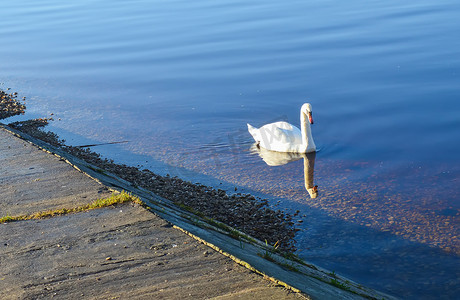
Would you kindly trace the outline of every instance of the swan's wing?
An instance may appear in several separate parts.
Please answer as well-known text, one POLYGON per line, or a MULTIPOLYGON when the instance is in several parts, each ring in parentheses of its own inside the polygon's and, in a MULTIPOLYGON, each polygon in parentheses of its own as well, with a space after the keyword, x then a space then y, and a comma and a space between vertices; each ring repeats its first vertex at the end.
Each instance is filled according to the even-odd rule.
POLYGON ((279 128, 280 133, 279 138, 280 136, 280 141, 284 143, 294 144, 301 143, 302 141, 301 136, 301 132, 295 127, 293 127, 293 130, 290 130, 279 128))
POLYGON ((259 135, 261 146, 267 149, 271 149, 276 148, 277 145, 290 144, 297 144, 302 142, 300 130, 296 127, 286 122, 276 122, 265 125, 259 129, 259 135))
POLYGON ((279 139, 280 142, 284 143, 295 144, 300 143, 302 142, 301 133, 300 129, 287 122, 276 122, 277 130, 278 131, 277 135, 279 139))

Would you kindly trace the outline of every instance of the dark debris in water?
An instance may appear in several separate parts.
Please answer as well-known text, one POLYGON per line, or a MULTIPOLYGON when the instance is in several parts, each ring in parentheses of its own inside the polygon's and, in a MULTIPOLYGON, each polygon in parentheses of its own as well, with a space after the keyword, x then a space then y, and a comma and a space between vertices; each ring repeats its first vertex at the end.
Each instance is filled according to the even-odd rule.
POLYGON ((24 97, 21 101, 17 99, 17 93, 8 93, 9 88, 7 91, 5 91, 0 89, 0 120, 3 119, 14 116, 22 114, 26 113, 25 112, 26 107, 24 103, 25 102, 25 98, 24 97))

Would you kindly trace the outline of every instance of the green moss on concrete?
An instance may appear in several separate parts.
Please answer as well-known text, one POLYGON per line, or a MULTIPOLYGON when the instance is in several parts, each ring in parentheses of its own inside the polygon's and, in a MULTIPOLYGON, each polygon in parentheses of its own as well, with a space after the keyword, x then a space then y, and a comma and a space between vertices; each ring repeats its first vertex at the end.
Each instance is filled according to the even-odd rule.
POLYGON ((113 193, 110 197, 106 198, 98 199, 88 204, 71 208, 63 208, 59 209, 40 212, 33 213, 28 215, 10 216, 8 215, 0 218, 0 223, 6 223, 10 222, 27 220, 38 219, 50 218, 51 217, 87 211, 94 209, 106 207, 117 204, 128 202, 133 202, 138 204, 142 204, 141 200, 137 197, 123 191, 124 192, 118 193, 113 193))

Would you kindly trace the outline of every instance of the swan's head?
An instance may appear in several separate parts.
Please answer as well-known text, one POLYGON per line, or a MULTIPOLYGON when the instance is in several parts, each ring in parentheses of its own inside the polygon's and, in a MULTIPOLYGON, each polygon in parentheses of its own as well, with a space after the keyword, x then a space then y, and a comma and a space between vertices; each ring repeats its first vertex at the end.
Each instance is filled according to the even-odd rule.
POLYGON ((304 104, 303 104, 301 109, 302 113, 303 113, 307 116, 309 121, 311 125, 312 124, 314 123, 312 115, 312 108, 310 103, 306 103, 304 104))

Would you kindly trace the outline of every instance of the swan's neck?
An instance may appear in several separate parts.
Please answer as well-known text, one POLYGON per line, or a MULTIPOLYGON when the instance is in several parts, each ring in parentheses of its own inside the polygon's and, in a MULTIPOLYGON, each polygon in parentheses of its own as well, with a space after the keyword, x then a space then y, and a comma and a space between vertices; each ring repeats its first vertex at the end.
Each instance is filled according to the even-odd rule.
POLYGON ((301 127, 302 141, 303 145, 305 148, 305 152, 311 152, 316 150, 316 147, 312 137, 311 128, 310 124, 305 113, 301 112, 301 127))

